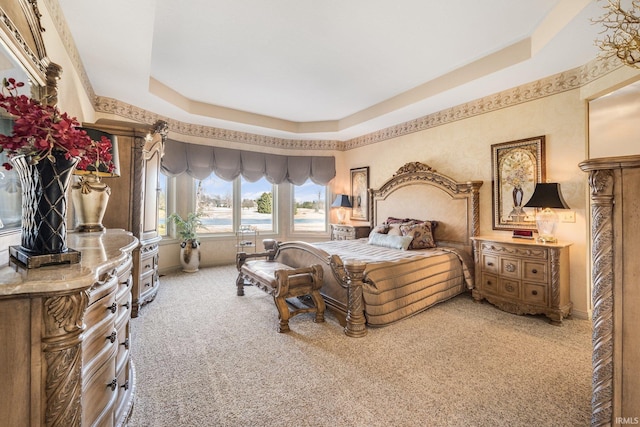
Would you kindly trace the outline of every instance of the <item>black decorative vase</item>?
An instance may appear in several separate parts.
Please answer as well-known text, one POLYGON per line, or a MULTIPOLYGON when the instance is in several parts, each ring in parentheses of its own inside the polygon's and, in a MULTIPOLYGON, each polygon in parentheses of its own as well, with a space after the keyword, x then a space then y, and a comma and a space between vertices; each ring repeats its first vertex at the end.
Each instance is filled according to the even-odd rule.
POLYGON ((54 161, 45 158, 36 163, 31 165, 31 157, 22 155, 13 157, 11 161, 20 179, 22 190, 22 223, 21 246, 11 246, 10 255, 28 267, 33 268, 45 265, 80 262, 80 253, 67 247, 67 230, 66 223, 67 201, 67 191, 72 173, 79 158, 66 159, 63 153, 53 153, 54 161))

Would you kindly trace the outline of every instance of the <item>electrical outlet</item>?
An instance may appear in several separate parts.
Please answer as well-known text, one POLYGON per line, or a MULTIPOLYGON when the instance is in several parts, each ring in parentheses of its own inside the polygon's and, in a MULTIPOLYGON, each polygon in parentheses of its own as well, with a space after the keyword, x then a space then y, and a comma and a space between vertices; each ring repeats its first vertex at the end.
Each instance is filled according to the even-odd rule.
POLYGON ((558 213, 560 222, 567 223, 575 223, 576 221, 575 212, 571 210, 563 210, 558 213))

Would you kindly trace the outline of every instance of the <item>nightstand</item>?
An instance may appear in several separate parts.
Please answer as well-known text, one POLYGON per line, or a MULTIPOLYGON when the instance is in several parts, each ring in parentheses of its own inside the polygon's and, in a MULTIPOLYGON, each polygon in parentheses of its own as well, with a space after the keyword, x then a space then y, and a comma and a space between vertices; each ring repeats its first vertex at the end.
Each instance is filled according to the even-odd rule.
POLYGON ((371 229, 369 225, 363 225, 337 224, 331 224, 331 240, 351 240, 361 238, 368 237, 371 229))
POLYGON ((569 287, 569 251, 570 243, 539 243, 534 240, 480 236, 472 238, 474 242, 475 284, 472 294, 476 301, 486 300, 505 311, 516 314, 545 314, 554 325, 561 325, 563 318, 571 314, 572 306, 569 287))

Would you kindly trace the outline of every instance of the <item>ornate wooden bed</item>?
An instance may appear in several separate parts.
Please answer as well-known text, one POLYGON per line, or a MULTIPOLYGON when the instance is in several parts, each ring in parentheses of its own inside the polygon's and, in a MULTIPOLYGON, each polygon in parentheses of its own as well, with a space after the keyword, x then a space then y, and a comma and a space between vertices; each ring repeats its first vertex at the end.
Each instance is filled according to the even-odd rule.
POLYGON ((479 190, 483 181, 457 182, 422 163, 412 162, 404 165, 377 190, 369 189, 369 212, 373 227, 382 223, 389 217, 412 218, 438 222, 434 232, 437 247, 418 251, 380 248, 372 249, 368 239, 311 243, 294 241, 277 244, 275 260, 295 268, 316 264, 322 265, 324 272, 324 282, 321 293, 328 307, 337 314, 348 336, 359 337, 366 335, 366 326, 384 326, 420 312, 431 306, 473 288, 473 247, 470 238, 479 233, 479 190))

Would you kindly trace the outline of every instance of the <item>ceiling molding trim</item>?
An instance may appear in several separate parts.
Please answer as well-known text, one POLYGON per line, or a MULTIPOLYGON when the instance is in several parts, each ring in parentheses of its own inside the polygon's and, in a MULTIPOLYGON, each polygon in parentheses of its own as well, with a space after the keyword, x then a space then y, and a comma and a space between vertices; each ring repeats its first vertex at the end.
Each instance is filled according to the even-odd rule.
POLYGON ((57 0, 44 0, 45 5, 56 28, 56 30, 66 50, 72 64, 81 82, 86 95, 91 100, 96 99, 96 94, 92 86, 87 74, 76 45, 57 0))
POLYGON ((621 67, 619 62, 597 58, 583 66, 463 104, 355 138, 344 141, 329 140, 289 139, 261 135, 187 123, 164 117, 135 106, 111 98, 96 96, 94 106, 96 112, 114 115, 146 124, 153 124, 159 119, 167 122, 171 131, 181 134, 272 148, 304 150, 330 150, 345 151, 432 128, 531 101, 579 88, 621 67))
POLYGON ((332 150, 343 151, 342 142, 337 140, 320 140, 290 139, 266 136, 214 127, 187 123, 159 115, 112 98, 96 96, 94 106, 96 112, 113 115, 146 124, 152 124, 159 120, 167 121, 170 131, 180 134, 258 146, 283 149, 326 150, 332 150))
POLYGON ((368 134, 345 141, 343 150, 348 150, 436 127, 483 114, 579 88, 584 85, 609 73, 622 66, 614 61, 603 61, 596 58, 583 66, 485 97, 390 127, 368 134))

